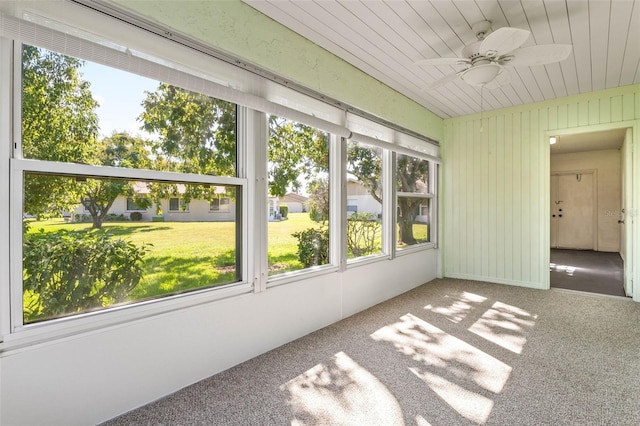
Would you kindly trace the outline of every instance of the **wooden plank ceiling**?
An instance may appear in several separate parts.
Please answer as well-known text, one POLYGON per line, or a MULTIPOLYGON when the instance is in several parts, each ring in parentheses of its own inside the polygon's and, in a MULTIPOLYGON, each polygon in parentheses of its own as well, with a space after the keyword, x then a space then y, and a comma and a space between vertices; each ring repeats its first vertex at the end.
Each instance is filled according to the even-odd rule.
POLYGON ((479 112, 481 108, 480 88, 469 85, 458 79, 436 90, 423 90, 428 83, 460 70, 463 66, 419 66, 414 63, 421 58, 459 57, 463 46, 476 41, 471 25, 482 20, 490 21, 494 30, 503 27, 515 27, 529 30, 532 34, 523 46, 558 43, 573 45, 572 55, 560 63, 541 66, 511 68, 511 84, 495 89, 483 89, 482 108, 486 111, 626 85, 640 83, 640 0, 351 0, 242 0, 251 6, 429 109, 444 119, 479 112))

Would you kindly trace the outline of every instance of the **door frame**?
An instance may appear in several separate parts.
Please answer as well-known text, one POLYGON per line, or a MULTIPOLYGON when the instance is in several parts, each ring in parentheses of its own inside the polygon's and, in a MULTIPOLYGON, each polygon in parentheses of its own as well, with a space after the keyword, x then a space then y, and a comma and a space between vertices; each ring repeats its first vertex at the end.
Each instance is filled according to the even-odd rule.
MULTIPOLYGON (((636 301, 640 296, 640 283, 636 279, 634 287, 634 270, 640 269, 640 265, 634 266, 634 237, 633 233, 634 225, 634 215, 637 216, 637 209, 633 208, 632 200, 634 199, 634 182, 633 175, 635 161, 636 167, 640 166, 638 159, 634 159, 633 128, 627 128, 624 142, 622 148, 623 161, 622 170, 626 172, 622 176, 623 185, 622 204, 622 211, 619 218, 623 221, 623 227, 622 254, 624 267, 623 272, 623 287, 628 296, 632 296, 636 301)), ((639 243, 637 241, 640 237, 635 236, 636 243, 635 251, 637 255, 639 243)), ((640 229, 640 223, 635 218, 635 227, 640 229)), ((640 201, 637 196, 635 200, 640 201)), ((636 185, 636 189, 640 185, 636 185)))
MULTIPOLYGON (((542 197, 545 211, 542 236, 541 257, 543 261, 540 266, 543 279, 542 288, 550 290, 550 228, 551 218, 550 195, 551 191, 550 184, 551 178, 550 161, 551 154, 549 138, 553 136, 563 136, 582 133, 586 133, 618 129, 631 129, 630 147, 631 153, 631 166, 625 170, 625 175, 631 182, 640 179, 640 120, 631 120, 614 123, 541 131, 544 151, 542 197)), ((631 198, 626 200, 627 208, 625 223, 625 228, 627 247, 631 247, 631 254, 627 253, 629 260, 625 265, 625 272, 633 282, 632 295, 634 301, 640 302, 640 266, 632 269, 632 265, 640 265, 640 184, 636 184, 631 188, 627 188, 627 194, 622 194, 631 198)))

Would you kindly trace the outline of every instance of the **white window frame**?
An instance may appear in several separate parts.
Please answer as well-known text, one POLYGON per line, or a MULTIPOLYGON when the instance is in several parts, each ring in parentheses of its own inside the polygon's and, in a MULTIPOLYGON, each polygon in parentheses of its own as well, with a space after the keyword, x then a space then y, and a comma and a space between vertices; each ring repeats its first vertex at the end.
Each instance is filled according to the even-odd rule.
POLYGON ((184 201, 184 197, 176 196, 178 197, 169 197, 168 200, 168 212, 175 213, 188 213, 189 211, 189 203, 184 201), (171 208, 171 204, 172 200, 178 200, 178 209, 173 209, 171 208))
MULTIPOLYGON (((370 255, 347 259, 347 226, 346 221, 349 215, 347 210, 348 202, 345 193, 345 222, 342 234, 344 251, 343 261, 350 267, 362 265, 381 261, 391 259, 395 256, 393 244, 395 238, 390 234, 394 228, 392 224, 394 219, 389 212, 392 211, 393 200, 386 194, 393 194, 394 185, 392 181, 390 164, 391 160, 391 151, 385 147, 377 146, 382 148, 382 198, 382 212, 381 229, 382 245, 380 253, 375 253, 370 255)), ((345 170, 344 174, 345 178, 345 189, 346 187, 346 167, 347 163, 345 158, 344 166, 345 170)), ((345 142, 345 155, 346 157, 347 144, 345 142)), ((376 147, 372 145, 365 142, 364 145, 376 147)))
POLYGON ((437 248, 437 188, 438 164, 428 155, 424 155, 418 152, 411 154, 404 151, 400 154, 412 156, 419 159, 429 161, 428 182, 428 193, 409 193, 397 191, 397 185, 395 184, 396 172, 396 154, 394 151, 393 156, 393 213, 393 249, 394 257, 412 253, 423 250, 437 248), (398 248, 396 243, 397 221, 397 201, 398 197, 407 197, 425 199, 430 200, 430 208, 429 231, 430 241, 401 248, 398 248))
POLYGON ((136 204, 132 197, 126 197, 125 204, 125 211, 128 212, 143 212, 149 210, 145 208, 129 209, 129 201, 135 205, 136 204))
MULTIPOLYGON (((338 271, 340 267, 343 250, 342 245, 343 238, 340 232, 341 228, 343 206, 341 185, 342 179, 342 159, 341 138, 334 134, 329 133, 329 199, 329 262, 325 265, 320 265, 293 271, 286 272, 270 276, 268 274, 268 240, 265 241, 266 279, 266 288, 297 282, 303 278, 310 278, 316 276, 338 271)), ((267 131, 267 146, 264 152, 264 163, 266 168, 268 156, 268 128, 267 131)), ((269 189, 265 185, 265 198, 269 189)))
MULTIPOLYGON (((2 99, 14 99, 7 116, 12 116, 13 132, 10 136, 13 148, 12 152, 8 153, 10 182, 9 195, 9 245, 11 252, 9 263, 9 306, 8 315, 2 317, 0 336, 5 347, 18 347, 71 334, 129 321, 160 313, 247 293, 252 290, 247 280, 247 260, 248 252, 246 241, 240 236, 237 241, 241 281, 211 288, 195 289, 190 292, 166 296, 115 307, 106 307, 100 310, 28 324, 23 323, 22 252, 22 241, 23 235, 22 222, 24 179, 24 173, 39 173, 70 177, 115 178, 150 181, 201 184, 211 186, 232 186, 236 188, 241 198, 239 205, 246 205, 247 183, 246 177, 215 176, 126 168, 68 163, 22 158, 22 125, 21 121, 22 85, 19 79, 22 72, 22 44, 1 38, 1 58, 13 57, 11 65, 13 82, 8 88, 6 84, 0 85, 2 99)), ((247 214, 241 210, 237 215, 236 227, 241 230, 246 229, 247 214)), ((236 169, 246 171, 246 165, 239 166, 244 157, 238 156, 236 169)), ((237 144, 245 138, 237 124, 237 144)))
POLYGON ((209 203, 209 212, 214 213, 227 213, 230 211, 230 207, 231 203, 230 197, 220 196, 222 197, 217 197, 212 199, 209 203), (213 208, 213 204, 216 200, 218 203, 217 209, 213 208), (223 200, 226 200, 226 203, 223 203, 223 200))
MULTIPOLYGON (((12 14, 23 19, 25 40, 32 45, 40 45, 30 40, 33 34, 44 34, 41 39, 63 41, 56 46, 78 46, 76 42, 65 43, 64 36, 89 41, 82 51, 102 55, 102 49, 120 52, 113 67, 128 70, 130 63, 137 64, 134 69, 147 70, 163 66, 172 77, 182 82, 202 87, 203 93, 238 104, 237 115, 237 178, 229 178, 195 175, 179 175, 155 171, 74 165, 24 160, 18 154, 12 158, 12 146, 20 140, 20 96, 14 97, 13 79, 0 78, 0 176, 11 179, 0 179, 0 200, 11 200, 0 204, 0 217, 9 217, 9 221, 0 221, 0 236, 10 238, 9 244, 0 244, 0 343, 0 350, 17 347, 113 325, 246 293, 264 291, 268 288, 346 269, 346 206, 344 138, 363 137, 383 148, 384 193, 383 218, 383 253, 363 262, 358 259, 351 266, 391 259, 398 255, 436 247, 437 215, 437 173, 430 180, 435 185, 431 206, 431 243, 420 244, 397 251, 394 237, 396 202, 393 162, 396 151, 435 160, 430 170, 436 172, 438 148, 413 137, 308 96, 202 53, 113 18, 70 3, 61 8, 54 3, 24 3, 17 5, 12 14), (14 328, 15 306, 22 316, 21 240, 22 178, 24 171, 58 173, 70 176, 115 177, 235 186, 240 191, 236 200, 238 237, 243 281, 236 284, 192 292, 14 328), (266 158, 267 125, 266 112, 322 129, 331 135, 330 179, 332 192, 330 226, 331 246, 331 264, 271 277, 267 277, 266 158), (44 31, 30 31, 32 25, 39 25, 44 31), (295 105, 295 110, 284 105, 295 105), (20 299, 16 305, 16 293, 20 299)), ((14 58, 12 39, 0 37, 0 74, 21 76, 21 61, 14 58)), ((95 60, 90 57, 66 53, 87 60, 95 60)), ((166 78, 161 79, 167 83, 181 85, 166 78)))

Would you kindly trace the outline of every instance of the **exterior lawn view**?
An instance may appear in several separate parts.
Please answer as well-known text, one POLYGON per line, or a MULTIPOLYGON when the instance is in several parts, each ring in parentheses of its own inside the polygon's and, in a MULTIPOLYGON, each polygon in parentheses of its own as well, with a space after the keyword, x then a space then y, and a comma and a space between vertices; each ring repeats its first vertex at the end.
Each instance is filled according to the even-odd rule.
MULTIPOLYGON (((25 158, 41 161, 106 167, 104 175, 23 173, 23 322, 32 323, 195 290, 243 282, 238 226, 242 213, 237 205, 242 188, 237 177, 237 105, 162 82, 144 81, 144 87, 156 87, 130 96, 126 103, 140 103, 139 115, 130 117, 140 129, 137 133, 113 130, 107 137, 103 134, 100 105, 91 87, 100 87, 104 79, 132 78, 128 73, 103 67, 45 49, 24 45, 23 50, 23 151, 25 158), (157 172, 157 178, 141 180, 109 177, 109 168, 157 172), (181 172, 191 180, 179 181, 181 172)), ((265 208, 268 212, 268 276, 330 264, 329 202, 331 173, 329 166, 330 136, 326 131, 270 114, 268 120, 269 139, 267 153, 268 193, 265 208)), ((347 259, 385 254, 382 233, 383 180, 382 149, 349 140, 347 147, 347 259)), ((428 226, 433 188, 428 160, 398 153, 395 161, 397 225, 396 248, 429 242, 428 226)))
MULTIPOLYGON (((105 222, 100 230, 93 229, 90 223, 70 223, 61 218, 45 220, 27 220, 30 235, 54 234, 61 235, 75 233, 82 236, 97 232, 113 239, 121 239, 147 249, 142 259, 142 277, 121 302, 139 301, 195 289, 232 283, 236 280, 235 235, 235 222, 145 222, 125 221, 105 222)), ((272 243, 268 252, 269 274, 276 274, 305 268, 299 257, 299 240, 295 234, 319 225, 310 218, 309 213, 288 213, 286 220, 269 222, 268 231, 269 239, 272 243)), ((350 258, 354 257, 354 247, 372 246, 367 254, 381 252, 381 231, 378 225, 370 236, 357 231, 352 234, 358 241, 350 245, 350 258)), ((38 292, 26 291, 24 300, 26 321, 47 319, 48 315, 38 315, 43 309, 38 300, 38 292)), ((423 224, 414 224, 414 236, 420 240, 427 241, 427 226, 423 224)))

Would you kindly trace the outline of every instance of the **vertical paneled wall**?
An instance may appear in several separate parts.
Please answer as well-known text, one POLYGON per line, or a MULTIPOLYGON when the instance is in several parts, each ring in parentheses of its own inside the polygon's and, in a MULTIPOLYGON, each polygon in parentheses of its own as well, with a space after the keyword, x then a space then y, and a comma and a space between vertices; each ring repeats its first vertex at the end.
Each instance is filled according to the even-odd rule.
POLYGON ((445 120, 445 137, 443 145, 443 208, 441 217, 443 229, 443 263, 445 276, 478 280, 540 288, 548 288, 549 222, 549 147, 547 137, 553 133, 578 133, 620 127, 634 127, 634 143, 637 151, 640 144, 640 84, 490 112, 468 116, 445 120))

